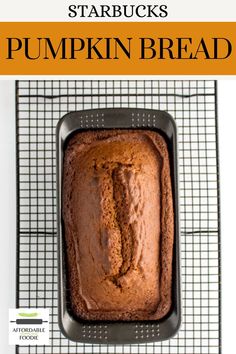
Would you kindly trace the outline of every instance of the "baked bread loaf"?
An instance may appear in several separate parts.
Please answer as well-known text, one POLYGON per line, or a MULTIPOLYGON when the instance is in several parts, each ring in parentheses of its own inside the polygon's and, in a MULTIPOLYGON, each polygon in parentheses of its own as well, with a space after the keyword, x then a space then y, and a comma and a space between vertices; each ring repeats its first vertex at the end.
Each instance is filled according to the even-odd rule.
POLYGON ((172 257, 174 233, 174 224, 172 191, 168 151, 164 138, 156 132, 145 130, 115 130, 97 130, 77 133, 69 141, 65 151, 63 173, 63 200, 62 209, 65 233, 68 282, 71 306, 74 314, 80 318, 88 320, 158 320, 167 314, 171 307, 172 269, 172 257))

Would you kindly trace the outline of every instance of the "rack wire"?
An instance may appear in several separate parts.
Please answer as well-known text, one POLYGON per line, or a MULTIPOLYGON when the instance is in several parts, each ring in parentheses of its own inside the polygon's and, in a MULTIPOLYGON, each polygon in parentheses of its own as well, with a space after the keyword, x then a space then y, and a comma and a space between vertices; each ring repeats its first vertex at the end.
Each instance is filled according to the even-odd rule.
POLYGON ((220 229, 219 212, 219 191, 217 109, 217 88, 215 80, 91 80, 70 81, 62 80, 30 81, 20 80, 16 85, 17 189, 17 307, 44 307, 50 309, 50 346, 16 346, 16 352, 22 354, 105 353, 116 353, 207 354, 221 354, 221 348, 220 229), (56 178, 55 128, 59 119, 70 111, 109 107, 128 107, 160 109, 168 111, 176 120, 178 125, 179 153, 181 228, 182 292, 183 314, 182 326, 176 337, 164 342, 133 345, 96 345, 71 342, 63 336, 58 327, 57 310, 57 251, 56 178))

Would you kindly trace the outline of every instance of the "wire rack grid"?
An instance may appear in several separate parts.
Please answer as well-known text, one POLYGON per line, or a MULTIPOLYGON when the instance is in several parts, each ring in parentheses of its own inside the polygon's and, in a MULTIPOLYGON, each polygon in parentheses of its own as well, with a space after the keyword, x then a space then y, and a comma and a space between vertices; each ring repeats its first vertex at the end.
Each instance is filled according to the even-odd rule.
POLYGON ((192 80, 94 80, 68 81, 64 80, 28 81, 17 81, 16 90, 17 179, 18 192, 17 197, 18 216, 17 223, 17 307, 44 307, 50 309, 50 346, 17 346, 16 351, 20 354, 30 354, 110 353, 213 354, 221 354, 220 238, 219 227, 219 183, 218 166, 216 81, 192 80), (183 317, 181 330, 175 337, 165 342, 130 345, 96 345, 72 342, 66 339, 59 330, 57 315, 57 243, 56 186, 56 141, 55 128, 60 118, 70 111, 110 107, 126 107, 159 109, 168 111, 177 121, 179 142, 179 165, 181 228, 182 291, 183 317))

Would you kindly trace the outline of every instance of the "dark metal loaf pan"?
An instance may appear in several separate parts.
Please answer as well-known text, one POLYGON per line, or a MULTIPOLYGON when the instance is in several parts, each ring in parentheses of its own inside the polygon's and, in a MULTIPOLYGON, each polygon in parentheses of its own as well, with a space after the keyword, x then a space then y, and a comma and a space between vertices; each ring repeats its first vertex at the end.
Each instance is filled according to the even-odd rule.
POLYGON ((177 131, 175 122, 171 116, 166 112, 146 109, 138 109, 123 108, 119 109, 101 109, 72 112, 64 116, 59 122, 57 128, 57 181, 58 237, 59 297, 59 325, 64 335, 71 340, 80 342, 104 344, 124 344, 161 341, 168 339, 176 334, 180 326, 181 320, 180 267, 180 257, 179 208, 178 185, 178 169, 177 162, 178 158, 177 149, 177 131), (172 306, 169 314, 159 321, 103 322, 79 320, 71 314, 68 292, 66 285, 66 266, 64 240, 61 211, 62 209, 62 179, 63 163, 65 143, 73 132, 94 129, 112 129, 112 128, 141 129, 155 130, 163 134, 167 143, 169 151, 174 201, 175 229, 175 236, 173 258, 172 299, 172 306))

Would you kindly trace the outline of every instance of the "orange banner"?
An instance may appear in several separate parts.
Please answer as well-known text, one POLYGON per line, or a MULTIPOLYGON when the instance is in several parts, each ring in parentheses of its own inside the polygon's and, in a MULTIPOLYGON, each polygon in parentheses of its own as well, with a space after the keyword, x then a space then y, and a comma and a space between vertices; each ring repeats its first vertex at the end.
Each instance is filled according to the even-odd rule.
POLYGON ((45 74, 50 75, 94 75, 104 74, 119 75, 123 74, 164 75, 236 75, 236 23, 143 23, 70 23, 66 22, 60 23, 37 23, 0 23, 0 75, 7 75, 35 75, 45 74))

